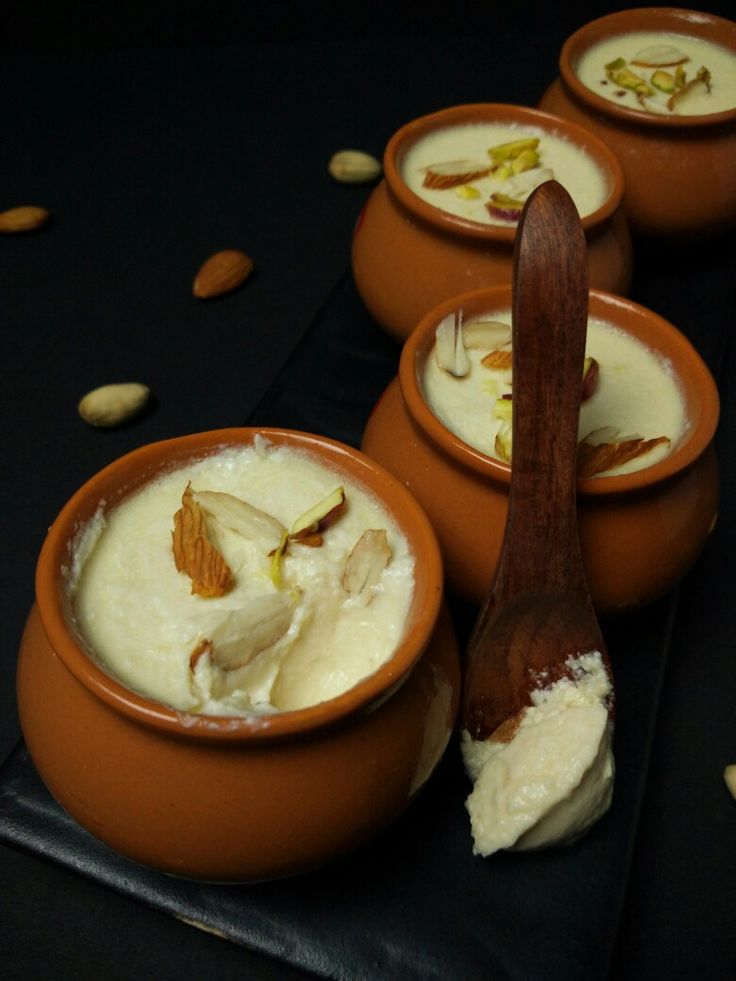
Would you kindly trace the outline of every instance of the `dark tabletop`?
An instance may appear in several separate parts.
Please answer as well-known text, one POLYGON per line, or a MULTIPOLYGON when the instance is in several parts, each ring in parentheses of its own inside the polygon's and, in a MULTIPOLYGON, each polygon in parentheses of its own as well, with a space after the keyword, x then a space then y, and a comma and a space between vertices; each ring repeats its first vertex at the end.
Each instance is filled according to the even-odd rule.
MULTIPOLYGON (((379 156, 394 130, 416 116, 462 102, 493 101, 534 105, 555 75, 560 44, 584 18, 555 4, 398 3, 129 3, 124 11, 70 0, 66 5, 9 4, 0 44, 0 210, 21 203, 47 206, 54 220, 37 234, 0 237, 0 324, 2 328, 2 613, 7 640, 0 655, 0 764, 14 752, 20 736, 15 705, 14 674, 19 640, 33 597, 34 564, 46 529, 70 494, 101 466, 142 443, 190 432, 244 424, 271 410, 290 403, 273 399, 273 383, 309 344, 313 325, 350 290, 349 253, 353 224, 371 188, 339 186, 327 176, 327 160, 338 148, 357 147, 379 156), (76 402, 89 389, 116 380, 140 380, 152 387, 154 402, 141 418, 113 431, 92 430, 77 415, 76 402), (240 291, 207 304, 191 297, 191 279, 204 258, 221 248, 243 248, 255 261, 256 273, 240 291)), ((732 233, 704 246, 676 251, 636 241, 633 297, 671 320, 693 339, 717 378, 723 402, 718 445, 723 482, 722 519, 700 562, 680 588, 656 713, 647 721, 649 769, 632 849, 623 909, 612 911, 618 937, 611 971, 614 978, 727 978, 736 970, 736 806, 722 782, 723 766, 736 761, 736 663, 734 637, 736 434, 735 237, 732 233)), ((1 845, 0 850, 0 972, 8 978, 307 978, 299 967, 201 931, 33 850, 1 845)), ((376 344, 382 370, 398 361, 398 349, 381 334, 376 344)), ((584 20, 616 8, 616 4, 590 3, 584 20)), ((708 3, 711 12, 734 16, 731 2, 708 3)))

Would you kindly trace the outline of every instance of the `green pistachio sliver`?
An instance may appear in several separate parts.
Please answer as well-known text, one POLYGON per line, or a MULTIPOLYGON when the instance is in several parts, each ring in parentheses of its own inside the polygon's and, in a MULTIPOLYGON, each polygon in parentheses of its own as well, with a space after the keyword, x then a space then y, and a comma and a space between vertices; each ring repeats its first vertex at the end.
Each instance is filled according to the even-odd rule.
POLYGON ((667 94, 675 93, 675 79, 673 75, 665 70, 659 69, 652 74, 650 81, 655 88, 667 94))
POLYGON ((511 159, 515 159, 523 152, 529 149, 536 150, 539 144, 539 138, 526 138, 502 144, 489 148, 488 153, 492 160, 496 163, 502 163, 511 159))

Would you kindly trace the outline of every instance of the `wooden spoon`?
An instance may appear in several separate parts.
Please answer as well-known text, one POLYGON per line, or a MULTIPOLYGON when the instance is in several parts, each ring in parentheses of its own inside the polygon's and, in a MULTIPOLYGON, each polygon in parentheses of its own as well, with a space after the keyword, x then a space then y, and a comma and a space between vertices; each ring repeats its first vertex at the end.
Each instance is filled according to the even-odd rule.
POLYGON ((569 675, 568 658, 599 650, 610 675, 610 667, 588 588, 579 544, 576 505, 576 454, 588 311, 587 245, 574 203, 561 184, 550 180, 537 188, 527 200, 517 231, 514 254, 512 331, 513 363, 512 464, 508 516, 501 553, 490 591, 481 609, 468 647, 463 702, 464 724, 473 739, 511 740, 524 708, 531 704, 531 692, 569 675))

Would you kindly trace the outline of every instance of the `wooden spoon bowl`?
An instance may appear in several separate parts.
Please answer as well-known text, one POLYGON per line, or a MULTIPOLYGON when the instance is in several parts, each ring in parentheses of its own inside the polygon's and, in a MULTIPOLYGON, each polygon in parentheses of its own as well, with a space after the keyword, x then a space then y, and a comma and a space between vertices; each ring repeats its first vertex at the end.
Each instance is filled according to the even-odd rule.
POLYGON ((577 437, 588 315, 588 282, 584 233, 573 200, 559 183, 550 180, 532 192, 523 211, 516 238, 513 271, 512 338, 513 359, 512 466, 508 514, 500 557, 489 593, 482 606, 467 650, 462 711, 465 726, 473 740, 510 740, 524 708, 532 703, 531 694, 571 674, 571 659, 598 650, 610 675, 610 664, 589 592, 578 537, 576 505, 576 469, 577 437))

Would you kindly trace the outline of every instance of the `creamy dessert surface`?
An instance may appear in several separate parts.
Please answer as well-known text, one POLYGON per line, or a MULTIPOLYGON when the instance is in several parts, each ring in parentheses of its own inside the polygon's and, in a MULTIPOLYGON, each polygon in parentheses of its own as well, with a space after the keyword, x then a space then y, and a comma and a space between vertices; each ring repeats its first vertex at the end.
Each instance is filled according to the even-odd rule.
POLYGON ((408 187, 422 199, 444 211, 475 222, 513 226, 519 218, 505 218, 488 210, 492 195, 499 194, 522 203, 537 185, 554 178, 568 190, 582 218, 601 207, 610 193, 607 179, 591 156, 564 137, 537 126, 494 123, 469 123, 437 130, 417 140, 406 153, 401 163, 401 175, 408 187), (425 186, 428 171, 437 165, 466 161, 478 170, 493 168, 489 174, 440 189, 425 186), (520 164, 521 155, 495 161, 491 152, 493 148, 531 139, 539 141, 533 152, 538 158, 536 163, 516 173, 508 173, 520 164))
POLYGON ((608 100, 638 111, 670 115, 699 115, 724 111, 736 107, 736 53, 718 44, 684 34, 663 32, 634 32, 614 36, 598 42, 582 54, 575 68, 577 76, 585 86, 608 100), (707 74, 696 80, 704 68, 707 74))
POLYGON ((75 619, 88 647, 106 669, 130 688, 182 711, 218 715, 262 713, 299 708, 326 700, 354 686, 389 658, 402 638, 412 596, 414 560, 406 539, 383 506, 365 490, 301 451, 270 444, 259 437, 253 447, 227 449, 159 477, 113 510, 101 510, 80 539, 68 582, 75 619), (345 488, 345 506, 321 529, 318 547, 290 540, 279 563, 271 553, 279 546, 279 534, 249 537, 205 513, 207 533, 232 572, 232 583, 221 596, 193 595, 193 578, 176 568, 172 545, 173 519, 189 486, 196 501, 203 491, 235 496, 289 527, 302 514, 341 487, 345 488), (366 530, 384 532, 391 558, 360 592, 345 586, 346 559, 366 530), (282 626, 273 632, 274 617, 282 626))
MULTIPOLYGON (((598 370, 593 391, 581 404, 578 438, 600 444, 636 438, 643 441, 640 454, 596 472, 605 476, 630 472, 650 466, 667 455, 687 431, 688 425, 683 397, 671 366, 643 344, 617 327, 590 317, 588 324, 586 355, 597 362, 598 370), (643 452, 644 442, 663 438, 662 441, 643 452)), ((459 377, 439 365, 436 351, 426 359, 421 381, 425 401, 435 416, 452 432, 470 446, 496 459, 506 460, 499 443, 506 431, 510 440, 513 387, 510 367, 497 369, 487 367, 482 362, 488 353, 488 347, 470 348, 466 348, 467 372, 459 377), (497 414, 507 395, 508 418, 504 420, 497 414)), ((484 321, 507 325, 509 338, 511 319, 510 310, 475 318, 464 325, 463 332, 484 321)), ((550 352, 550 370, 554 370, 554 352, 550 352)), ((540 424, 555 424, 553 420, 540 420, 540 424)))
POLYGON ((532 704, 523 710, 521 720, 509 742, 473 740, 464 730, 461 745, 465 768, 474 785, 466 803, 471 823, 474 854, 488 856, 499 850, 524 850, 568 843, 579 837, 610 808, 614 784, 613 729, 608 708, 613 688, 599 652, 591 651, 567 660, 568 677, 532 692, 532 704))

